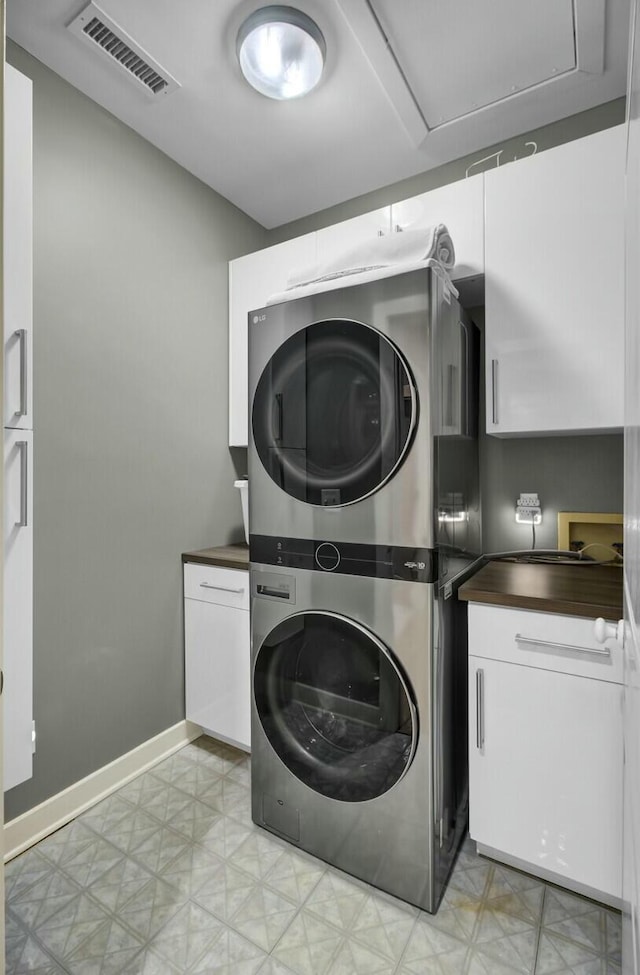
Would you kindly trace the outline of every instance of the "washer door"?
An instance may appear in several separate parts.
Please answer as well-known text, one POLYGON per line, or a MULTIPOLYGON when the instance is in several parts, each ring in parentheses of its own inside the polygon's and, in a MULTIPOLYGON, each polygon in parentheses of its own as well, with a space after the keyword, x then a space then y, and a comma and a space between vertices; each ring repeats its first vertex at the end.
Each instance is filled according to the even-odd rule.
POLYGON ((397 348, 377 330, 354 321, 334 320, 311 324, 286 340, 266 365, 257 386, 251 415, 255 448, 268 474, 289 496, 314 505, 339 506, 356 502, 377 490, 393 475, 405 456, 417 421, 417 402, 413 379, 397 348))
POLYGON ((293 615, 276 626, 264 641, 256 657, 254 672, 254 693, 257 712, 268 740, 282 761, 297 778, 324 796, 350 802, 367 801, 383 794, 402 778, 411 763, 417 741, 417 714, 405 680, 386 647, 373 634, 347 618, 326 612, 308 612, 293 615))

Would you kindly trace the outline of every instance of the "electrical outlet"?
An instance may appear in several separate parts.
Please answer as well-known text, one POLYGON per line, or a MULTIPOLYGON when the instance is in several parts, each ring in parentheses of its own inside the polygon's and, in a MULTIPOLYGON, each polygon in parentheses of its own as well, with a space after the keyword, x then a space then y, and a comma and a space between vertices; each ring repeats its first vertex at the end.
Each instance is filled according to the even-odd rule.
POLYGON ((537 493, 521 493, 517 502, 517 507, 540 507, 540 501, 537 493))
POLYGON ((541 525, 541 508, 538 506, 522 506, 518 505, 516 509, 516 522, 522 524, 541 525))

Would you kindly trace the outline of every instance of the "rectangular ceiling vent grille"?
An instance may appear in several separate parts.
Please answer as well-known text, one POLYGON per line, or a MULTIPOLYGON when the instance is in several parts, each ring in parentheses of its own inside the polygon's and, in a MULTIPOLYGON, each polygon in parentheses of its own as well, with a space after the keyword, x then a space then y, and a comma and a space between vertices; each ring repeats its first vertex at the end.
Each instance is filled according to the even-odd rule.
POLYGON ((89 3, 68 26, 75 35, 91 44, 93 48, 103 54, 126 71, 128 77, 153 96, 168 94, 180 87, 178 82, 163 68, 117 24, 113 21, 94 3, 89 3))

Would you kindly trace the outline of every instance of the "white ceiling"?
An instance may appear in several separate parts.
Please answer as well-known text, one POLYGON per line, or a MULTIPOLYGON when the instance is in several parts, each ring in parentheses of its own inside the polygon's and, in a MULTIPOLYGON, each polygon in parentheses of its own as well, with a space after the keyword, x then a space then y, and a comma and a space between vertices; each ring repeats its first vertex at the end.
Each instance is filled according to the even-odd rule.
POLYGON ((115 63, 65 28, 86 4, 86 0, 7 0, 7 32, 17 43, 269 229, 625 94, 630 0, 291 0, 317 22, 327 41, 327 62, 322 84, 306 98, 288 103, 269 100, 250 89, 240 74, 235 54, 235 36, 245 17, 268 0, 97 0, 98 6, 180 83, 172 94, 152 96, 115 63))

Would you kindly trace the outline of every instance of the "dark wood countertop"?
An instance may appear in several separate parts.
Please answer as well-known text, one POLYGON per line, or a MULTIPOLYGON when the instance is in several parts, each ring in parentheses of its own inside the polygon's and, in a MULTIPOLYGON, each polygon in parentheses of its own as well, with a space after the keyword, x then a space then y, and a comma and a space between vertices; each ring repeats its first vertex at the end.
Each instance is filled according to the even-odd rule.
POLYGON ((616 566, 606 566, 584 563, 572 565, 535 564, 494 561, 487 564, 461 586, 457 593, 462 600, 590 618, 603 617, 610 620, 617 620, 623 616, 623 592, 622 569, 616 566))
POLYGON ((209 548, 197 551, 183 553, 182 558, 183 563, 187 562, 212 565, 216 566, 249 570, 249 546, 243 543, 209 548))

